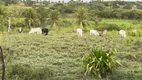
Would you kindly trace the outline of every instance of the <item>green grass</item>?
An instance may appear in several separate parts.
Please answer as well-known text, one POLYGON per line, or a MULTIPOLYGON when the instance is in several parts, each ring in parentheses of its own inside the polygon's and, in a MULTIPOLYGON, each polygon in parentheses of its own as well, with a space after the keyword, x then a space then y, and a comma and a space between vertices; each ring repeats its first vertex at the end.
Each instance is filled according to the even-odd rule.
POLYGON ((0 35, 0 45, 2 41, 2 35, 0 35))
POLYGON ((121 20, 117 19, 102 19, 101 24, 100 22, 100 26, 103 25, 101 26, 106 26, 103 24, 115 24, 119 26, 123 29, 128 29, 131 28, 129 29, 134 28, 140 28, 140 25, 142 25, 142 23, 136 23, 139 21, 135 20, 125 20, 119 19, 121 20))
MULTIPOLYGON (((3 37, 2 48, 3 46, 4 51, 6 67, 6 79, 9 80, 9 79, 13 80, 17 79, 21 80, 25 80, 23 77, 24 74, 26 78, 31 78, 26 80, 37 80, 38 80, 39 75, 45 78, 42 80, 82 80, 84 72, 82 65, 83 64, 82 60, 83 56, 88 54, 93 46, 96 45, 104 47, 105 49, 114 48, 118 51, 115 57, 118 60, 122 63, 123 67, 120 67, 111 74, 110 74, 105 78, 102 79, 107 80, 141 80, 142 78, 142 47, 142 37, 130 37, 133 39, 130 41, 122 38, 116 34, 115 35, 111 35, 110 36, 111 32, 105 37, 100 37, 90 36, 88 32, 84 34, 82 38, 77 36, 75 33, 71 32, 49 32, 49 35, 47 36, 35 34, 30 34, 26 33, 20 34, 6 34, 3 37), (18 67, 13 67, 11 66, 16 66, 14 65, 18 65, 18 67), (21 73, 22 77, 20 79, 19 77, 21 73), (26 72, 26 70, 30 70, 30 72, 26 72), (49 76, 48 74, 53 74, 49 76), (22 70, 19 72, 17 71, 22 70), (22 66, 24 67, 19 67, 22 66), (47 74, 48 76, 45 75, 47 74)), ((90 80, 95 80, 91 77, 86 77, 90 80)))

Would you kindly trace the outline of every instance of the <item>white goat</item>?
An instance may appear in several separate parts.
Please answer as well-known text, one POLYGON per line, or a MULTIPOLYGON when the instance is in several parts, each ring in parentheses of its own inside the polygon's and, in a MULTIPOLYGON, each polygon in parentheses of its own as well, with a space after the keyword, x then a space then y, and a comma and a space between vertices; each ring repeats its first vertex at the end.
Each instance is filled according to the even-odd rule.
POLYGON ((21 31, 23 31, 21 27, 19 29, 18 27, 18 32, 21 33, 23 32, 21 31))
POLYGON ((29 34, 33 33, 42 34, 42 32, 41 28, 32 28, 29 33, 29 34))
POLYGON ((99 36, 99 32, 98 34, 97 30, 90 30, 90 35, 92 35, 99 36))
POLYGON ((119 33, 121 37, 126 38, 126 32, 124 30, 120 30, 119 33))
POLYGON ((79 27, 76 31, 79 36, 80 34, 81 38, 83 33, 82 29, 79 29, 79 27))

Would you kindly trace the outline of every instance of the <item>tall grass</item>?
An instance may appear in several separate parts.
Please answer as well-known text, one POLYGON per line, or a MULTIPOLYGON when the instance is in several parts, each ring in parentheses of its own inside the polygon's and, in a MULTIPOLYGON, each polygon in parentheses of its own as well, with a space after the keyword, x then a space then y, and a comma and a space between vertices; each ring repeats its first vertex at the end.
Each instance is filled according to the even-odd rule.
MULTIPOLYGON (((92 45, 97 45, 101 46, 105 49, 113 48, 117 50, 118 52, 116 55, 115 59, 117 59, 125 66, 119 68, 111 74, 110 74, 105 78, 103 79, 113 80, 117 79, 120 80, 124 79, 125 80, 141 80, 142 78, 142 73, 141 75, 142 67, 142 53, 141 55, 142 47, 141 49, 142 44, 141 43, 142 37, 134 37, 132 43, 126 43, 126 39, 122 38, 118 35, 111 35, 111 31, 108 36, 102 37, 97 37, 89 34, 89 32, 84 33, 82 38, 77 36, 76 33, 70 32, 49 32, 49 35, 47 36, 36 34, 30 34, 26 33, 18 34, 5 34, 5 36, 3 36, 2 43, 3 41, 2 46, 4 50, 5 61, 6 65, 6 79, 9 80, 26 80, 24 79, 31 80, 39 80, 41 77, 41 80, 81 80, 83 75, 82 60, 83 56, 88 54, 90 49, 94 46, 92 45)), ((89 80, 94 79, 90 76, 89 80)))

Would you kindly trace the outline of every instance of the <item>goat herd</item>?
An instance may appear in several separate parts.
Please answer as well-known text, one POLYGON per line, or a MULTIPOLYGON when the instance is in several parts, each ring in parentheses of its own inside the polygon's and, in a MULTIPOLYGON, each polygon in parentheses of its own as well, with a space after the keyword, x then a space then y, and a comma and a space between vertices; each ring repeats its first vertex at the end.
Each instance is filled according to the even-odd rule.
MULTIPOLYGON (((49 30, 46 28, 41 28, 43 29, 39 28, 32 28, 29 33, 29 34, 33 33, 42 34, 48 35, 49 30)), ((18 30, 19 33, 22 33, 23 31, 22 27, 21 29, 20 27, 18 30)))
MULTIPOLYGON (((29 33, 29 34, 33 33, 42 34, 48 35, 49 30, 46 28, 32 28, 29 33)), ((92 30, 94 29, 90 30, 90 35, 101 36, 102 36, 106 35, 108 31, 107 30, 103 30, 103 31, 100 35, 97 30, 92 30)), ((124 38, 126 38, 126 34, 125 30, 120 30, 119 33, 120 36, 124 38)), ((76 33, 80 36, 82 37, 83 35, 83 30, 79 28, 77 30, 76 28, 76 33)), ((20 28, 18 30, 20 34, 23 30, 21 29, 23 28, 20 28)), ((133 33, 137 32, 135 31, 137 30, 132 30, 133 33)))
MULTIPOLYGON (((103 36, 107 34, 107 30, 105 30, 101 33, 103 34, 99 34, 97 30, 90 30, 90 35, 101 36, 103 36)), ((124 30, 121 30, 120 29, 119 34, 121 37, 126 38, 126 32, 124 30)), ((78 35, 80 35, 82 38, 83 33, 82 29, 79 29, 79 27, 76 31, 78 35)), ((134 30, 133 32, 135 32, 134 30)))

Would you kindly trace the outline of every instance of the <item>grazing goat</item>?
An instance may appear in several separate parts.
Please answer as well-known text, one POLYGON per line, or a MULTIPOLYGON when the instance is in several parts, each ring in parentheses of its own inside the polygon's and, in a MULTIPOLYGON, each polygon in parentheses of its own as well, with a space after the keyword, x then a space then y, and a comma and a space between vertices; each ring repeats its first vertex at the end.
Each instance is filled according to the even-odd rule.
POLYGON ((23 29, 20 27, 19 29, 18 27, 18 32, 21 33, 22 33, 23 29))
POLYGON ((42 32, 41 28, 32 28, 29 33, 29 34, 33 33, 42 34, 42 32))
POLYGON ((126 38, 126 32, 124 30, 120 30, 119 33, 120 36, 124 38, 126 38))
POLYGON ((83 33, 82 29, 79 29, 79 27, 76 31, 78 35, 80 35, 82 38, 82 33, 83 33))
POLYGON ((42 34, 48 35, 49 30, 47 28, 43 28, 42 30, 42 34))
POLYGON ((90 30, 90 35, 92 35, 99 36, 99 32, 98 34, 97 30, 90 30))
POLYGON ((99 36, 103 36, 107 34, 107 30, 103 30, 102 34, 99 36))

